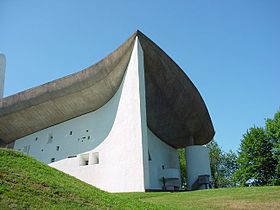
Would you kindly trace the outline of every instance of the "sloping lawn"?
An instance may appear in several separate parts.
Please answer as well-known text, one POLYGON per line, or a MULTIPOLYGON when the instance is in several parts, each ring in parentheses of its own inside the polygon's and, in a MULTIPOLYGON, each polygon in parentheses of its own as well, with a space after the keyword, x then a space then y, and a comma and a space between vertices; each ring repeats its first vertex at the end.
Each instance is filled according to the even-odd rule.
POLYGON ((230 188, 216 189, 197 191, 189 192, 167 193, 122 193, 122 196, 124 196, 156 204, 163 204, 167 206, 172 207, 186 209, 276 209, 280 210, 280 186, 275 187, 274 186, 270 187, 259 187, 237 188, 230 188))
POLYGON ((280 209, 280 187, 264 187, 234 188, 207 190, 190 192, 167 193, 169 192, 143 193, 120 193, 114 194, 105 192, 95 188, 49 166, 33 159, 16 151, 5 149, 0 149, 0 209, 98 209, 194 209, 280 209))
POLYGON ((47 165, 33 159, 16 151, 5 149, 0 149, 0 209, 83 209, 166 209, 166 207, 144 202, 138 199, 133 199, 105 192, 93 187, 74 178, 64 173, 52 168, 47 165))

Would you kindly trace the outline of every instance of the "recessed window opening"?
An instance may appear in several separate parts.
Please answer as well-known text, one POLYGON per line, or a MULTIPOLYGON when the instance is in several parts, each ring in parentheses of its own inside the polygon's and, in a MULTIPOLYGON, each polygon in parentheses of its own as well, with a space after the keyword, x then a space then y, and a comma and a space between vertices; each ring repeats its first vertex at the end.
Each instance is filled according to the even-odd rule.
POLYGON ((86 132, 89 132, 89 130, 86 130, 86 132))
POLYGON ((99 164, 99 153, 97 152, 93 153, 91 155, 91 160, 90 164, 93 164, 91 165, 95 164, 99 164))
POLYGON ((86 139, 86 136, 83 136, 82 139, 86 139))
POLYGON ((56 149, 58 152, 60 148, 60 146, 57 146, 56 149))
POLYGON ((27 146, 24 146, 23 148, 23 152, 27 152, 27 146))
POLYGON ((48 140, 47 144, 51 144, 53 141, 53 134, 51 133, 50 132, 48 136, 48 140))
POLYGON ((88 136, 87 138, 89 141, 90 137, 90 136, 88 136))
POLYGON ((25 146, 23 148, 23 152, 27 154, 29 154, 30 149, 30 145, 25 146))
POLYGON ((69 135, 72 135, 73 133, 73 131, 71 131, 70 130, 69 135))
POLYGON ((88 153, 79 155, 79 165, 81 166, 85 166, 90 165, 99 164, 99 153, 97 152, 93 153, 88 153))
POLYGON ((151 156, 149 150, 148 151, 148 160, 151 161, 152 161, 151 156))
POLYGON ((36 142, 38 139, 38 137, 36 137, 35 140, 36 142))
POLYGON ((55 158, 51 158, 51 162, 55 162, 55 158))
POLYGON ((89 165, 89 153, 85 153, 87 154, 81 154, 79 157, 79 164, 80 166, 84 166, 89 165))
POLYGON ((45 149, 41 149, 42 153, 44 150, 45 149))

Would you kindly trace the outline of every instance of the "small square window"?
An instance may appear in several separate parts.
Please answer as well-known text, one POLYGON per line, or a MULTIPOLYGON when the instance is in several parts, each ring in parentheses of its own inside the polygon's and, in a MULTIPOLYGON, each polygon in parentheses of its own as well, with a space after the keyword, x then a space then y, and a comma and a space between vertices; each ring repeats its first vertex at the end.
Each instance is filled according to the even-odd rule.
POLYGON ((86 130, 86 132, 89 132, 89 130, 86 130))
POLYGON ((79 155, 79 164, 80 166, 84 166, 89 165, 89 154, 87 153, 85 154, 83 154, 79 155))
POLYGON ((100 153, 96 152, 91 154, 92 156, 91 164, 93 165, 94 164, 99 164, 99 154, 100 153))
POLYGON ((51 158, 51 162, 55 162, 55 158, 51 158))

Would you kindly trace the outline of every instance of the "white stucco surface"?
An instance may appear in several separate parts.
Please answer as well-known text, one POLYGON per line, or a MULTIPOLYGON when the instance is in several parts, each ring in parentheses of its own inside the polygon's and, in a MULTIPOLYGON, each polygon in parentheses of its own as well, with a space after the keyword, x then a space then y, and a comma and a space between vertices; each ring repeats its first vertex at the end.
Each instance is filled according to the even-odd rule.
POLYGON ((6 60, 4 54, 0 53, 0 99, 3 98, 4 92, 4 86, 5 74, 6 60))
POLYGON ((114 96, 103 106, 99 109, 95 111, 70 120, 48 128, 19 139, 15 143, 14 148, 23 152, 62 171, 103 190, 111 192, 140 192, 146 189, 162 189, 162 177, 165 177, 167 187, 180 187, 180 173, 179 160, 177 150, 162 141, 147 128, 146 112, 144 62, 143 51, 137 37, 136 39, 133 51, 124 78, 120 87, 114 96))
POLYGON ((148 146, 151 160, 149 161, 150 183, 149 189, 162 189, 162 177, 172 177, 172 179, 166 181, 166 184, 172 186, 180 186, 181 184, 180 170, 179 159, 177 150, 163 142, 154 134, 148 129, 148 146))
POLYGON ((50 166, 57 168, 101 189, 112 192, 116 192, 145 191, 145 186, 149 186, 149 169, 144 171, 144 167, 147 167, 148 163, 144 164, 144 161, 148 162, 147 136, 145 94, 143 52, 137 38, 134 47, 129 64, 127 68, 125 77, 118 91, 111 100, 97 111, 90 113, 35 133, 20 139, 15 142, 14 148, 22 151, 46 163, 50 163, 54 157, 56 162, 51 163, 50 166), (98 164, 92 164, 92 154, 98 154, 98 164), (88 165, 81 165, 84 159, 89 156, 88 165))
MULTIPOLYGON (((197 179, 199 175, 209 175, 211 176, 210 164, 209 153, 209 149, 205 146, 197 145, 193 145, 191 146, 187 146, 186 149, 186 165, 187 181, 189 189, 192 185, 197 179)), ((205 186, 200 187, 203 189, 204 187, 205 186)))
POLYGON ((89 151, 95 148, 108 138, 108 136, 112 129, 115 120, 123 85, 121 85, 119 89, 109 102, 96 111, 81 116, 37 132, 19 139, 15 143, 14 148, 23 152, 39 160, 48 164, 50 163, 53 157, 57 161, 75 155, 89 151), (59 146, 59 150, 57 152, 57 146, 59 146), (28 150, 24 149, 29 146, 28 150), (52 135, 53 139, 50 139, 52 135))

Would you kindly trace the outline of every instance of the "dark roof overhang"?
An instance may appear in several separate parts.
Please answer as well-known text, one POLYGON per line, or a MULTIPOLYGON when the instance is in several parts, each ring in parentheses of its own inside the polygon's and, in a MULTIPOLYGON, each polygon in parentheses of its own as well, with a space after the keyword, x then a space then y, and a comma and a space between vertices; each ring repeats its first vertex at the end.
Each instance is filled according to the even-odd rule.
POLYGON ((138 37, 144 52, 145 83, 146 87, 146 106, 148 127, 161 139, 168 144, 176 148, 184 147, 188 145, 195 144, 201 145, 209 142, 213 137, 215 132, 208 112, 205 104, 200 94, 192 82, 177 64, 162 50, 153 42, 142 33, 137 30, 128 40, 112 53, 97 63, 79 72, 4 98, 0 100, 0 139, 7 144, 12 142, 17 139, 43 129, 76 117, 98 109, 111 99, 116 92, 120 85, 130 58, 136 35, 138 37))

